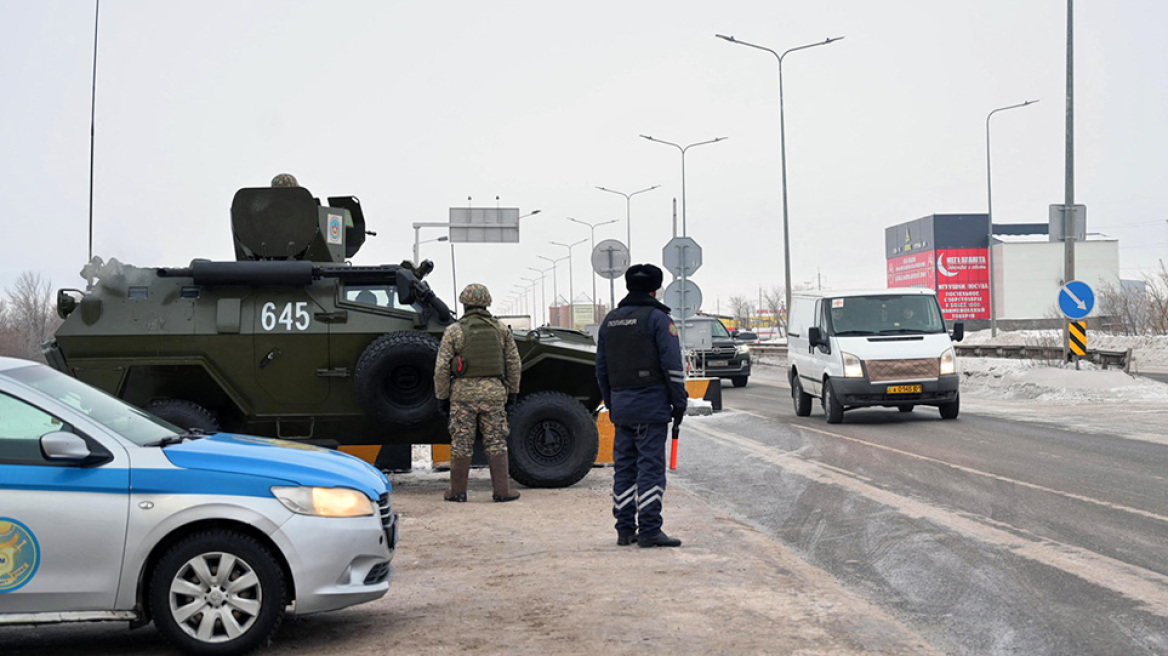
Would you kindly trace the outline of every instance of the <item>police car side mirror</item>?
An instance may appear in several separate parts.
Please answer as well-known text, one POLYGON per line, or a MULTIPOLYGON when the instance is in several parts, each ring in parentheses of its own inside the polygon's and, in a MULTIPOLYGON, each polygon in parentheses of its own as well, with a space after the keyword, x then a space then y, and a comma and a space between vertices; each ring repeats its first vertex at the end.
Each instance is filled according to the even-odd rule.
POLYGON ((952 341, 957 342, 961 342, 964 337, 964 322, 956 322, 953 326, 953 330, 951 336, 952 341))
POLYGON ((104 463, 113 457, 107 452, 93 452, 83 438, 73 433, 59 431, 43 435, 40 439, 40 443, 43 455, 48 461, 58 463, 69 463, 81 465, 91 465, 104 463))

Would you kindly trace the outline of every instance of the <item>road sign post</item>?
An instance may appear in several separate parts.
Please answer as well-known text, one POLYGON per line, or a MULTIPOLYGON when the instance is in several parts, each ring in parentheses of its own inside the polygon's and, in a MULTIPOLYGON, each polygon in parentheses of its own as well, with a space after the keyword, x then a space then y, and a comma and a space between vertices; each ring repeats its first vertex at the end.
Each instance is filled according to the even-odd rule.
POLYGON ((1073 322, 1069 324, 1064 345, 1064 354, 1071 353, 1067 357, 1074 357, 1077 369, 1079 364, 1078 358, 1085 354, 1086 338, 1086 322, 1081 320, 1086 318, 1094 308, 1095 296, 1091 287, 1082 281, 1072 280, 1061 287, 1058 296, 1058 302, 1061 312, 1073 322), (1076 333, 1076 326, 1081 326, 1079 348, 1075 349, 1076 333))

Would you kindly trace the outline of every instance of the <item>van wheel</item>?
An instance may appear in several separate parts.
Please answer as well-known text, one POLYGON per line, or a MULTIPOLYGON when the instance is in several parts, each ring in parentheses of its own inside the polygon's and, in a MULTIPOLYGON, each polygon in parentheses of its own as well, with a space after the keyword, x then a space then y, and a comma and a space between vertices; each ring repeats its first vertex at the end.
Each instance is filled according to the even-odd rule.
POLYGON ((959 396, 957 396, 954 401, 940 405, 939 408, 940 415, 942 419, 954 419, 958 417, 959 412, 960 400, 959 396))
POLYGON ((795 415, 801 417, 810 416, 812 403, 812 396, 804 391, 800 380, 796 377, 792 382, 791 390, 795 415))
POLYGON ((510 433, 508 444, 510 475, 514 480, 527 487, 558 488, 570 486, 582 479, 595 463, 598 451, 598 433, 594 419, 579 401, 564 392, 544 391, 522 396, 509 415, 510 433))
POLYGON ((899 412, 904 413, 911 413, 914 409, 914 405, 910 404, 904 404, 897 406, 899 412))
POLYGON ((837 424, 842 423, 843 419, 844 409, 833 389, 833 386, 830 378, 824 380, 823 389, 823 405, 827 423, 832 424, 837 424))
POLYGON ((213 434, 222 431, 219 422, 211 412, 199 404, 181 399, 156 399, 146 404, 143 410, 156 416, 185 430, 197 429, 207 434, 213 434))
POLYGON ((439 348, 438 340, 426 333, 407 331, 398 331, 381 335, 367 346, 357 362, 354 375, 354 384, 358 400, 362 408, 374 423, 392 427, 416 427, 440 417, 439 404, 434 394, 433 378, 435 362, 439 348))
POLYGON ((151 615, 159 632, 168 641, 184 653, 215 654, 240 654, 252 650, 268 640, 282 619, 287 601, 283 572, 271 552, 253 538, 228 530, 209 530, 192 534, 169 548, 163 555, 152 573, 148 592, 151 615))

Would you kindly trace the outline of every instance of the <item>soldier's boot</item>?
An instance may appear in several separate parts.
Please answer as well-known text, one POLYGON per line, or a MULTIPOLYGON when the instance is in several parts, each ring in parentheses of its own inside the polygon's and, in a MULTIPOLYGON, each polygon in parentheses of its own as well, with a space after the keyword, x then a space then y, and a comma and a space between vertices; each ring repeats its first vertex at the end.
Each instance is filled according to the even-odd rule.
POLYGON ((444 500, 452 502, 467 502, 467 497, 468 479, 471 462, 471 458, 467 457, 452 457, 450 464, 450 488, 444 495, 444 500))
POLYGON ((510 489, 509 465, 507 453, 489 455, 488 459, 493 491, 493 501, 498 502, 506 502, 515 500, 521 497, 519 492, 510 489))

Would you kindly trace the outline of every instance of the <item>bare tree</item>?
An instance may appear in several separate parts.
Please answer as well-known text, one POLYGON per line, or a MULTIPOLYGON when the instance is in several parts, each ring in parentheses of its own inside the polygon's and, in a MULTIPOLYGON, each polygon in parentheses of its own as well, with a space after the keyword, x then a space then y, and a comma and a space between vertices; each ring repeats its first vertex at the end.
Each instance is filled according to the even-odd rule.
POLYGON ((751 313, 753 308, 750 302, 745 296, 739 295, 734 295, 729 298, 729 303, 731 311, 738 325, 739 329, 748 329, 751 327, 750 322, 751 313))
POLYGON ((774 318, 776 326, 780 327, 783 335, 786 335, 785 306, 785 290, 778 287, 773 287, 763 291, 761 295, 763 308, 769 311, 774 318))
POLYGON ((1148 301, 1145 284, 1127 285, 1122 283, 1118 286, 1106 283, 1099 291, 1098 297, 1101 314, 1106 317, 1105 330, 1114 333, 1126 335, 1137 335, 1145 333, 1148 329, 1148 301))
POLYGON ((4 335, 7 337, 0 346, 5 354, 43 362, 44 358, 40 345, 49 339, 61 322, 55 312, 51 295, 51 283, 36 273, 26 271, 19 275, 12 288, 8 290, 8 297, 5 307, 4 335))
POLYGON ((1168 268, 1161 259, 1159 272, 1154 275, 1145 276, 1145 281, 1147 285, 1147 309, 1149 330, 1154 334, 1168 334, 1168 268))

